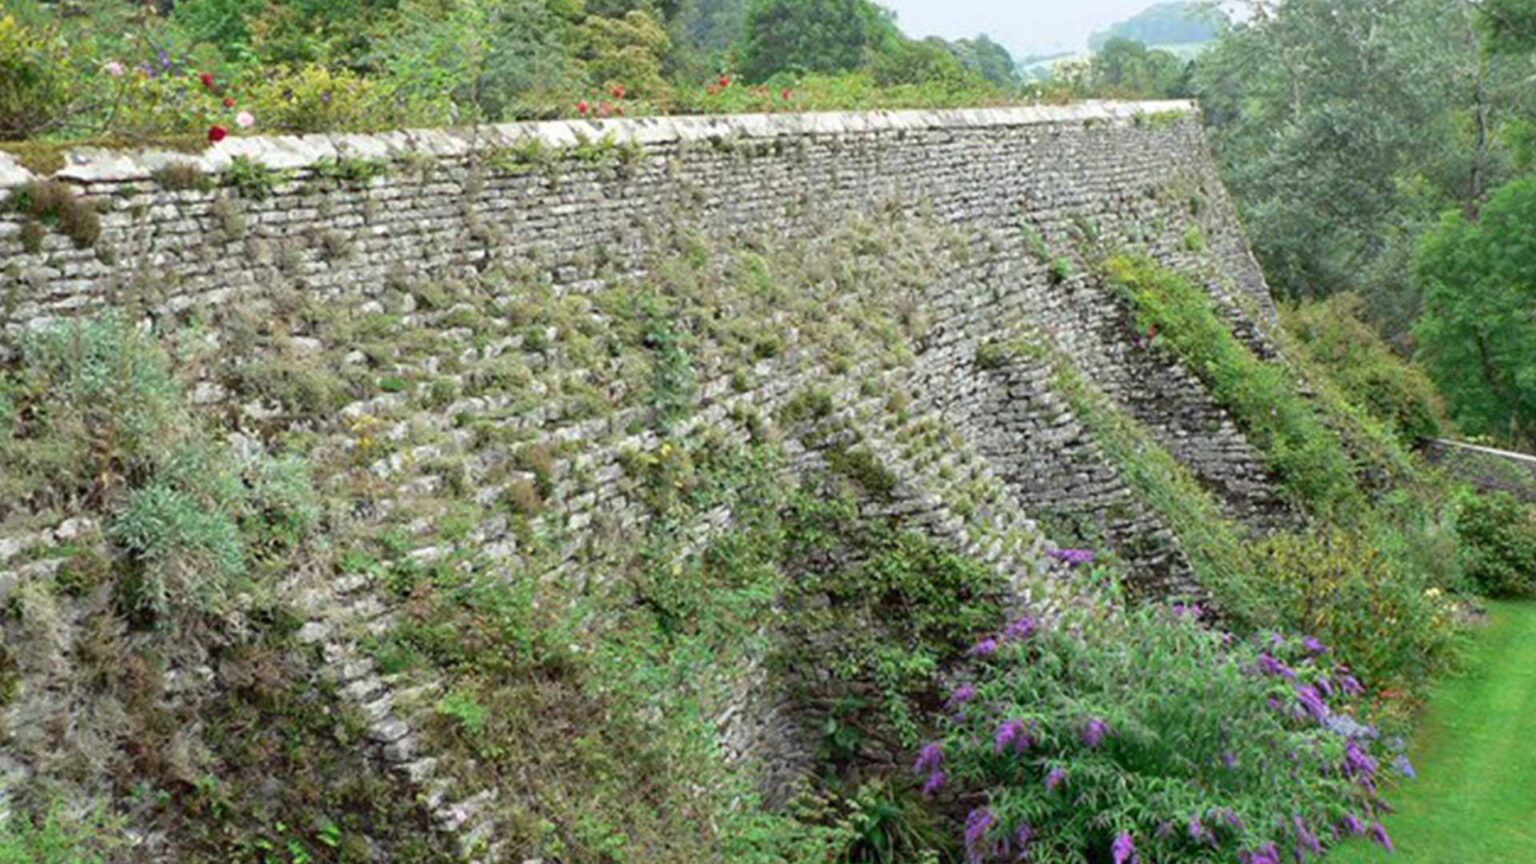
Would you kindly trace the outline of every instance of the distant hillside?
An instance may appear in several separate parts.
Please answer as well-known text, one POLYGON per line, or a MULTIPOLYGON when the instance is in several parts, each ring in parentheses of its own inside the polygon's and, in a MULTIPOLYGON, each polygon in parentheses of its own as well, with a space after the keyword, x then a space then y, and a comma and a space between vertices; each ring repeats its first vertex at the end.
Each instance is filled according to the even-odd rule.
POLYGON ((1111 39, 1122 38, 1138 41, 1148 46, 1193 45, 1212 41, 1231 21, 1225 13, 1218 9, 1199 2, 1167 2, 1154 5, 1133 17, 1092 35, 1088 43, 1094 52, 1111 39))

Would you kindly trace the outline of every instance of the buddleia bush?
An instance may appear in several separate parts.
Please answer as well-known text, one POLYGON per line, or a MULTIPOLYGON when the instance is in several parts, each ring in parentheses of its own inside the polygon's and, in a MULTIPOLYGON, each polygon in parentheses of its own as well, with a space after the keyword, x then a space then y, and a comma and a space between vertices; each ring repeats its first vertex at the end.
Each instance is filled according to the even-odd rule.
MULTIPOLYGON (((1359 717, 1362 686, 1320 641, 1267 634, 1243 643, 1200 625, 1198 608, 1149 606, 1138 609, 1081 608, 1050 624, 1023 618, 976 644, 950 692, 941 736, 920 751, 913 768, 929 797, 968 807, 962 838, 969 862, 1026 860, 1043 864, 1090 861, 1271 862, 1321 856, 1327 844, 1349 834, 1371 833, 1389 843, 1375 817, 1381 808, 1376 793, 1383 760, 1391 756, 1376 730, 1359 717)), ((1403 759, 1395 764, 1405 774, 1413 770, 1403 759)))

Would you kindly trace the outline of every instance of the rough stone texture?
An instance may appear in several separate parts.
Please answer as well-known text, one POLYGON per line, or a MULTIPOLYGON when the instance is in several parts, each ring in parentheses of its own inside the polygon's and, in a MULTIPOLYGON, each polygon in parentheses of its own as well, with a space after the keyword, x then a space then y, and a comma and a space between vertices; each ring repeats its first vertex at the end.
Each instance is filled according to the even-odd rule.
MULTIPOLYGON (((427 279, 474 284, 508 320, 522 284, 481 278, 497 269, 526 271, 559 296, 578 296, 642 270, 680 225, 728 240, 811 239, 831 221, 893 210, 930 219, 962 239, 952 259, 911 301, 930 324, 907 362, 887 368, 865 357, 834 373, 826 347, 784 332, 785 352, 751 366, 748 387, 734 386, 731 368, 702 369, 691 414, 675 436, 707 429, 745 442, 737 408, 771 415, 810 385, 828 389, 844 429, 874 451, 897 481, 891 496, 866 502, 866 516, 895 520, 1004 569, 1024 603, 1047 608, 1064 593, 1034 516, 1093 525, 1133 566, 1140 588, 1151 593, 1198 592, 1175 538, 1132 497, 1116 470, 1049 387, 1045 367, 1021 359, 984 371, 975 361, 981 345, 1027 331, 1056 349, 1191 470, 1239 521, 1261 531, 1293 519, 1259 457, 1195 377, 1132 330, 1123 303, 1083 270, 1093 251, 1123 246, 1146 252, 1200 280, 1262 355, 1273 306, 1209 158, 1193 107, 1182 102, 936 112, 748 116, 546 123, 377 135, 229 139, 201 155, 76 151, 58 174, 103 210, 101 240, 87 249, 54 232, 36 252, 24 248, 19 214, 0 213, 0 358, 14 353, 27 330, 106 307, 166 322, 209 319, 208 311, 245 306, 268 311, 288 351, 352 369, 373 362, 361 346, 272 312, 294 292, 361 315, 390 313, 407 332, 436 340, 410 370, 457 383, 510 356, 540 374, 590 375, 508 327, 495 339, 453 322, 458 308, 422 309, 404 286, 427 279), (153 179, 169 163, 222 171, 239 155, 286 172, 262 201, 219 188, 170 191, 153 179), (387 160, 384 173, 354 186, 335 178, 338 158, 387 160), (527 161, 532 140, 577 157, 527 161), (909 397, 902 419, 893 419, 885 392, 909 397), (873 375, 882 381, 878 395, 859 386, 873 375), (1077 275, 1052 275, 1060 261, 1077 275)), ((533 400, 491 390, 436 403, 419 387, 360 400, 301 429, 322 434, 330 454, 365 465, 359 521, 391 520, 455 486, 487 506, 533 475, 514 469, 507 445, 479 441, 469 425, 486 421, 510 437, 566 444, 541 523, 560 528, 564 546, 543 577, 582 586, 620 565, 648 514, 625 479, 622 454, 660 445, 635 408, 588 417, 560 398, 533 400), (367 461, 365 440, 388 442, 387 454, 367 461)), ((470 856, 498 857, 496 790, 449 770, 424 748, 436 682, 382 677, 359 646, 390 625, 393 612, 366 581, 323 577, 292 589, 311 618, 300 637, 320 647, 342 692, 365 713, 376 748, 470 856)), ((787 789, 815 755, 804 719, 760 684, 761 669, 736 673, 718 713, 726 752, 759 765, 770 800, 787 789)), ((517 578, 531 566, 503 513, 473 528, 468 539, 483 560, 517 578)), ((240 418, 241 430, 287 430, 281 411, 260 401, 237 404, 222 381, 197 383, 193 402, 240 418)), ((7 562, 55 535, 0 527, 0 597, 27 572, 7 562)), ((420 562, 447 554, 426 515, 409 524, 420 562)), ((794 475, 822 464, 812 437, 787 435, 794 475)), ((731 523, 724 510, 699 521, 696 549, 731 523)), ((0 153, 0 192, 31 179, 0 153)), ((242 351, 244 335, 228 328, 213 334, 225 353, 242 351)), ((620 381, 604 396, 621 402, 620 381)))
POLYGON ((1448 471, 1455 476, 1485 491, 1507 492, 1524 501, 1536 503, 1536 456, 1446 440, 1431 440, 1423 444, 1422 451, 1428 460, 1448 471))

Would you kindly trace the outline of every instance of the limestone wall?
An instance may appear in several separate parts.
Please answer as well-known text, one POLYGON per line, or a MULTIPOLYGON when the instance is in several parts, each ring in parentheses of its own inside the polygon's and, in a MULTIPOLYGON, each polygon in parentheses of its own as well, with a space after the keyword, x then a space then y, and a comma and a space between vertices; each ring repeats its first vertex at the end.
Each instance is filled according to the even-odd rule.
MULTIPOLYGON (((1008 570, 1026 600, 1049 604, 1064 576, 1043 555, 1063 526, 1122 554, 1146 592, 1198 593, 1174 538, 1140 505, 1031 360, 978 363, 983 346, 1026 337, 1059 352, 1184 463, 1241 522, 1262 529, 1294 519, 1254 450, 1194 376, 1132 327, 1123 304, 1084 265, 1105 249, 1143 250, 1200 279, 1259 348, 1274 307, 1207 152, 1194 107, 1183 102, 1038 108, 561 122, 377 135, 230 139, 199 154, 76 151, 54 175, 99 213, 99 236, 87 239, 8 207, 0 215, 0 357, 14 355, 32 327, 102 309, 201 335, 212 358, 198 368, 197 401, 253 446, 295 433, 315 442, 312 458, 334 467, 331 491, 348 490, 358 522, 397 520, 418 539, 412 554, 429 563, 465 543, 514 579, 534 575, 580 586, 620 567, 648 511, 625 471, 625 454, 657 448, 656 411, 609 336, 623 323, 603 303, 618 287, 668 275, 701 245, 737 251, 689 289, 709 332, 694 332, 696 383, 673 437, 709 431, 745 441, 744 410, 770 417, 810 387, 827 393, 843 431, 879 456, 896 485, 866 503, 870 517, 895 519, 1008 570), (556 539, 556 558, 526 555, 503 502, 536 480, 547 483, 537 523, 556 539), (805 259, 794 296, 777 304, 719 286, 748 284, 759 257, 785 273, 805 259), (448 499, 472 501, 487 514, 462 539, 442 541, 433 529, 448 499), (307 398, 299 367, 347 382, 345 405, 295 408, 307 398), (526 452, 544 444, 557 456, 544 477, 527 468, 526 452), (860 275, 877 273, 883 287, 866 291, 860 275)), ((321 645, 346 692, 364 705, 385 758, 425 794, 442 827, 478 842, 494 837, 495 790, 441 775, 413 720, 434 691, 384 680, 357 645, 391 624, 393 605, 358 579, 294 585, 311 617, 304 636, 321 645)), ((788 779, 810 758, 793 714, 745 684, 721 713, 727 750, 763 763, 765 777, 788 779)), ((0 595, 37 568, 25 551, 60 541, 55 527, 13 513, 0 535, 0 595)), ((819 437, 787 429, 792 473, 820 464, 819 437)), ((40 181, 0 152, 0 196, 40 181)), ((730 525, 728 507, 699 521, 700 538, 730 525)))

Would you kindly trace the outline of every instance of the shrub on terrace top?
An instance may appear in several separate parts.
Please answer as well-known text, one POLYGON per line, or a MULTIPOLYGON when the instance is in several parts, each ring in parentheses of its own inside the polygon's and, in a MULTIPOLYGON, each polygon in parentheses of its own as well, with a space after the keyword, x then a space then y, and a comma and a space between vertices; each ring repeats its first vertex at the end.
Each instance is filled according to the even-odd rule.
POLYGON ((1389 425, 1405 443, 1440 435, 1444 407, 1425 371, 1397 356, 1374 329, 1361 319, 1362 302, 1356 294, 1336 294, 1324 300, 1283 307, 1281 313, 1285 327, 1296 336, 1302 349, 1329 374, 1352 402, 1365 407, 1369 414, 1389 425))

